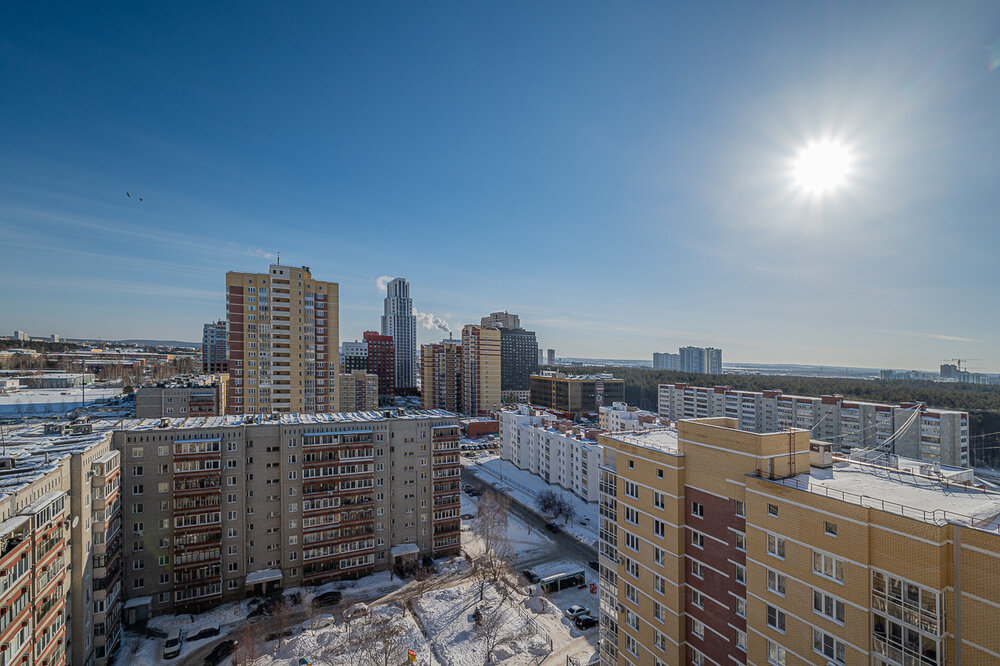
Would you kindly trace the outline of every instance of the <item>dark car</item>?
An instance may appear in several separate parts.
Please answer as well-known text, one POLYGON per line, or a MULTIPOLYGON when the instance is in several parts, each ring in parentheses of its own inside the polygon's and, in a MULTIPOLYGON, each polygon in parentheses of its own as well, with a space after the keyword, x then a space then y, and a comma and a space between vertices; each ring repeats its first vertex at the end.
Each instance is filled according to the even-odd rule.
POLYGON ((598 625, 598 620, 589 614, 584 614, 575 618, 574 622, 579 629, 587 629, 598 625))
POLYGON ((204 659, 204 666, 215 666, 235 651, 237 641, 233 640, 225 640, 218 644, 204 659))
POLYGON ((475 517, 473 514, 469 513, 463 513, 465 514, 461 514, 460 518, 462 519, 469 520, 474 518, 475 517))
POLYGON ((220 633, 220 627, 208 627, 192 635, 187 638, 188 641, 195 641, 216 636, 220 633))
POLYGON ((481 496, 482 492, 478 490, 473 488, 468 491, 468 494, 473 497, 476 497, 481 496))
POLYGON ((594 570, 599 572, 600 570, 600 566, 598 561, 594 560, 588 562, 588 566, 594 570))
POLYGON ((523 570, 522 574, 530 583, 535 584, 540 583, 540 577, 531 570, 523 570))
POLYGON ((320 594, 313 598, 312 603, 313 607, 319 607, 339 604, 342 598, 342 593, 339 591, 330 591, 320 594))
POLYGON ((558 533, 562 531, 562 528, 556 524, 550 522, 545 525, 545 528, 549 531, 553 533, 558 533))

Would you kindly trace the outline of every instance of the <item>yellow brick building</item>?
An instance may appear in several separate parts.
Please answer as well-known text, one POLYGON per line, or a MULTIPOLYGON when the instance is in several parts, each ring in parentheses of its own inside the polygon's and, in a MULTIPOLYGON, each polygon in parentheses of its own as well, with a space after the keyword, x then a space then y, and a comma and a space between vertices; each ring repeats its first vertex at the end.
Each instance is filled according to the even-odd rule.
POLYGON ((464 327, 462 333, 461 357, 462 363, 461 372, 462 412, 471 416, 485 415, 501 407, 501 332, 496 329, 469 324, 464 327))
POLYGON ((601 477, 601 655, 604 664, 681 664, 986 664, 1000 661, 1000 495, 980 486, 968 470, 932 468, 900 459, 849 460, 833 457, 827 445, 810 442, 808 430, 758 434, 738 430, 734 419, 714 418, 678 422, 678 429, 599 436, 606 448, 601 477))
POLYGON ((337 397, 338 403, 337 411, 342 412, 371 411, 378 407, 378 391, 379 379, 378 375, 368 373, 362 370, 356 370, 350 373, 343 373, 338 375, 338 393, 337 397))

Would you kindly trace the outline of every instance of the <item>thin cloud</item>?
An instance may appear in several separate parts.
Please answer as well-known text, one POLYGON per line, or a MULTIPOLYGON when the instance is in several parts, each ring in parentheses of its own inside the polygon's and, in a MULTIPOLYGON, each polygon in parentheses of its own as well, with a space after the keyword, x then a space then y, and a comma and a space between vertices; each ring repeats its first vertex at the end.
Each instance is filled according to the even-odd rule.
POLYGON ((423 329, 430 330, 438 329, 448 333, 453 332, 449 324, 443 319, 431 313, 420 312, 414 307, 412 311, 418 322, 423 329))
POLYGON ((394 278, 391 276, 383 275, 376 278, 375 281, 377 289, 382 292, 387 292, 387 284, 394 278))
POLYGON ((927 334, 930 338, 948 341, 969 342, 981 342, 981 340, 972 338, 957 336, 941 334, 927 334))
POLYGON ((275 259, 275 254, 264 250, 260 248, 247 248, 245 255, 250 256, 271 260, 275 259))

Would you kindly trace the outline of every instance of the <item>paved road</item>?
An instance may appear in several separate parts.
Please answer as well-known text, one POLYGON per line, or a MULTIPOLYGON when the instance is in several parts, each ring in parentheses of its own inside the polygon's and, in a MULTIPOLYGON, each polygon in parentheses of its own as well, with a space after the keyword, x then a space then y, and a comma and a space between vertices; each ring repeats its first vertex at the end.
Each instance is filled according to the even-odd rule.
MULTIPOLYGON (((511 513, 531 528, 545 531, 546 535, 555 542, 556 546, 553 550, 557 553, 559 558, 569 558, 584 564, 592 560, 596 560, 598 555, 595 549, 580 542, 563 532, 554 535, 544 530, 548 521, 524 506, 511 497, 511 513)), ((482 491, 494 488, 493 484, 473 475, 468 469, 463 468, 461 474, 462 484, 468 484, 482 491)), ((530 561, 518 561, 519 565, 530 565, 552 560, 553 554, 534 558, 530 561)))

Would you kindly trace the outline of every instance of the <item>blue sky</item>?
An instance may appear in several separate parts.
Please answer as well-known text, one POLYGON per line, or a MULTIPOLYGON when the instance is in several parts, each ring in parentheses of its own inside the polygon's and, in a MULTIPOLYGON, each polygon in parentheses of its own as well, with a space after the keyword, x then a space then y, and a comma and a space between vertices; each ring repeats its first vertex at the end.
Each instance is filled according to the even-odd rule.
MULTIPOLYGON (((456 329, 492 310, 509 309, 560 355, 640 359, 687 344, 722 346, 727 360, 931 368, 957 354, 988 370, 1000 370, 997 249, 1000 245, 1000 3, 979 3, 532 3, 232 3, 223 6, 181 3, 3 4, 0 22, 0 328, 41 334, 198 340, 202 323, 222 315, 225 270, 265 270, 270 252, 341 285, 341 340, 379 326, 379 275, 407 277, 418 309, 443 317, 456 329), (831 136, 851 147, 856 163, 848 186, 822 200, 808 199, 790 186, 789 163, 802 144, 831 136)), ((421 342, 440 339, 440 331, 425 330, 421 342)))

